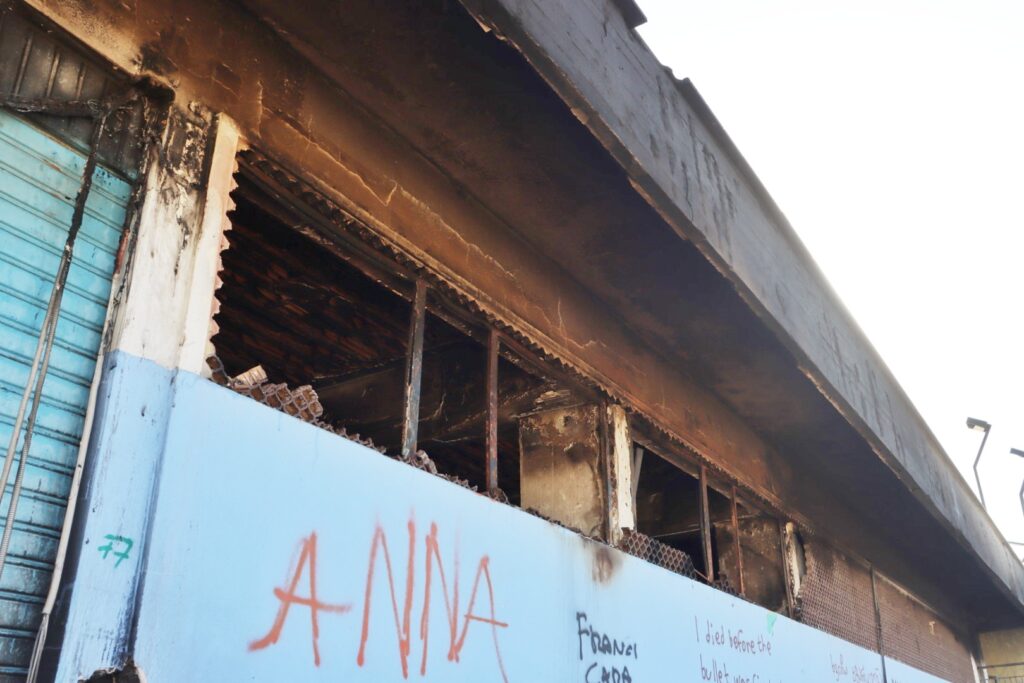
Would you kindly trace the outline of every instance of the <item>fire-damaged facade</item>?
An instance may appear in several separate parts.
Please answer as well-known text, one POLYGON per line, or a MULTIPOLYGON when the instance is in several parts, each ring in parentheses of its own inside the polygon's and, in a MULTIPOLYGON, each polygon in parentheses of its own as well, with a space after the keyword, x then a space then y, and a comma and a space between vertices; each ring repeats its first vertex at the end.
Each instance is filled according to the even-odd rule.
POLYGON ((342 680, 840 682, 974 681, 995 656, 984 649, 1024 624, 1024 569, 693 86, 662 68, 633 29, 644 19, 630 0, 348 0, 291 4, 267 0, 29 0, 0 3, 0 435, 4 448, 0 596, 0 675, 11 681, 342 680))

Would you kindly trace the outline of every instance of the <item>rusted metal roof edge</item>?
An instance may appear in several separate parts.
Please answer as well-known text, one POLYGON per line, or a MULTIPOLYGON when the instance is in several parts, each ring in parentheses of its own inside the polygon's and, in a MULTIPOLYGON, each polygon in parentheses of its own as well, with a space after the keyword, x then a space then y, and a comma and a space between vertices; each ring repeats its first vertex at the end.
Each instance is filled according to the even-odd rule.
MULTIPOLYGON (((537 3, 506 0, 460 0, 480 24, 517 49, 628 173, 636 188, 679 234, 695 243, 713 265, 729 279, 743 299, 793 353, 802 370, 916 498, 974 558, 999 589, 1024 616, 1024 568, 884 361, 851 315, 752 168, 689 80, 679 81, 671 76, 627 23, 603 22, 601 50, 620 49, 634 68, 648 61, 651 73, 634 73, 634 81, 654 81, 655 90, 648 93, 660 101, 678 93, 681 102, 662 102, 664 109, 680 112, 690 109, 732 164, 758 202, 772 226, 808 274, 834 317, 844 323, 854 337, 855 350, 862 353, 888 383, 902 413, 910 417, 910 426, 927 448, 911 456, 928 459, 942 467, 952 490, 934 492, 952 494, 953 500, 939 501, 917 479, 880 432, 865 419, 840 389, 828 378, 794 334, 716 246, 694 218, 694 206, 673 200, 672 191, 659 181, 648 151, 629 144, 620 134, 623 121, 617 120, 608 93, 592 90, 591 94, 573 80, 573 71, 583 65, 604 88, 610 83, 600 78, 599 62, 583 59, 572 60, 567 50, 531 32, 531 10, 543 15, 549 25, 556 16, 549 5, 539 10, 537 3), (662 88, 656 79, 662 74, 673 81, 674 88, 662 88), (609 48, 606 40, 617 40, 621 46, 609 48)), ((605 0, 607 11, 617 11, 613 0, 605 0)), ((594 36, 583 36, 582 43, 594 36)))

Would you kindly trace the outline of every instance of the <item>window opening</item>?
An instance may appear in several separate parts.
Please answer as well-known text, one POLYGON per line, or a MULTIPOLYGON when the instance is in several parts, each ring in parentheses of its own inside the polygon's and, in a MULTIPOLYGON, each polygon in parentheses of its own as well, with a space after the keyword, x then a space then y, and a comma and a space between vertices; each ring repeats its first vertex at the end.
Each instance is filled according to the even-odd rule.
POLYGON ((720 574, 731 578, 733 569, 724 565, 721 560, 719 529, 723 526, 731 525, 731 499, 709 485, 706 489, 707 521, 703 519, 704 503, 701 492, 701 467, 696 467, 690 473, 652 451, 639 445, 645 450, 638 482, 635 502, 637 513, 637 531, 686 554, 691 559, 701 579, 712 584, 720 574))
POLYGON ((442 308, 439 295, 433 293, 429 296, 423 357, 418 430, 418 448, 427 453, 440 471, 457 477, 479 491, 500 491, 514 504, 520 503, 519 478, 518 419, 548 387, 549 383, 541 376, 528 372, 505 357, 513 352, 506 349, 499 352, 494 363, 494 387, 495 481, 488 482, 488 432, 491 421, 488 380, 490 356, 490 331, 469 327, 469 335, 433 312, 442 308))
POLYGON ((583 393, 519 343, 451 301, 438 289, 381 254, 369 259, 366 245, 339 233, 337 239, 322 237, 322 226, 310 227, 307 204, 292 206, 278 199, 285 193, 268 190, 268 180, 242 158, 227 240, 230 246, 223 251, 211 366, 214 381, 313 423, 517 505, 521 504, 521 424, 541 411, 581 403, 583 393), (422 343, 418 352, 415 332, 417 288, 422 289, 422 343), (415 430, 407 430, 406 412, 416 415, 415 430))
POLYGON ((309 412, 297 415, 357 434, 393 451, 399 446, 406 339, 411 308, 409 301, 292 229, 287 216, 272 207, 244 177, 240 177, 228 240, 231 246, 222 253, 221 288, 218 292, 217 332, 212 339, 223 369, 235 388, 258 387, 259 395, 287 397, 294 393, 309 398, 309 412), (343 387, 361 385, 361 401, 350 401, 343 387))
POLYGON ((783 543, 778 520, 749 503, 735 485, 725 485, 716 480, 706 468, 652 442, 642 425, 634 424, 634 458, 636 530, 626 534, 622 547, 628 552, 781 613, 788 613, 786 577, 784 572, 783 543), (702 473, 706 488, 706 522, 703 518, 702 473))

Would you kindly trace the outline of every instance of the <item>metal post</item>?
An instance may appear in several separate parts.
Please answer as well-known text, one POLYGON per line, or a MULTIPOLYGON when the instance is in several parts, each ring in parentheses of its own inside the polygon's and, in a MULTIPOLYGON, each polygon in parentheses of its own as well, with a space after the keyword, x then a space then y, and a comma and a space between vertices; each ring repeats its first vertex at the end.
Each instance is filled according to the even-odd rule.
POLYGON ((98 149, 106 124, 106 114, 97 118, 91 142, 91 149, 83 170, 82 179, 76 199, 69 231, 55 278, 32 364, 13 427, 0 480, 0 496, 5 492, 30 394, 32 403, 25 431, 17 474, 6 516, 3 534, 0 544, 0 578, 4 570, 31 445, 32 437, 53 347, 62 299, 72 260, 75 243, 84 218, 85 205, 90 194, 94 171, 97 163, 98 149))
POLYGON ((487 376, 486 380, 487 402, 486 463, 486 486, 488 493, 494 495, 499 491, 498 478, 498 366, 500 346, 500 339, 498 331, 492 328, 489 332, 487 354, 487 376))
POLYGON ((708 494, 706 466, 701 465, 699 478, 700 498, 700 522, 702 546, 704 554, 704 564, 706 579, 710 583, 715 581, 713 563, 708 494))
POLYGON ((407 350, 401 456, 410 457, 417 452, 417 443, 423 364, 423 345, 425 322, 427 284, 422 278, 417 278, 415 285, 407 350))
POLYGON ((734 484, 731 489, 731 521, 734 539, 734 550, 737 560, 737 572, 738 588, 740 595, 745 597, 745 587, 743 566, 742 551, 740 540, 740 533, 738 521, 738 515, 737 492, 736 487, 734 484))

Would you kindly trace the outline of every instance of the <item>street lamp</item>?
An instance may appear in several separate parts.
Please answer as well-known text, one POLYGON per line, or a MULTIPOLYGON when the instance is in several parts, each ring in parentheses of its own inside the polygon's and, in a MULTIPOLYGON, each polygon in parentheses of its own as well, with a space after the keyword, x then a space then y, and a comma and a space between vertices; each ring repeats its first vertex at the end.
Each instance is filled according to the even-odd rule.
POLYGON ((967 428, 977 431, 984 431, 984 436, 974 463, 974 471, 976 479, 980 501, 985 509, 987 509, 982 489, 978 468, 980 459, 991 428, 991 424, 985 421, 969 417, 966 422, 967 428))
MULTIPOLYGON (((1010 454, 1018 456, 1024 458, 1024 450, 1013 448, 1010 449, 1010 454)), ((1024 513, 1024 482, 1022 485, 1019 496, 1021 501, 1022 511, 1024 513)))

